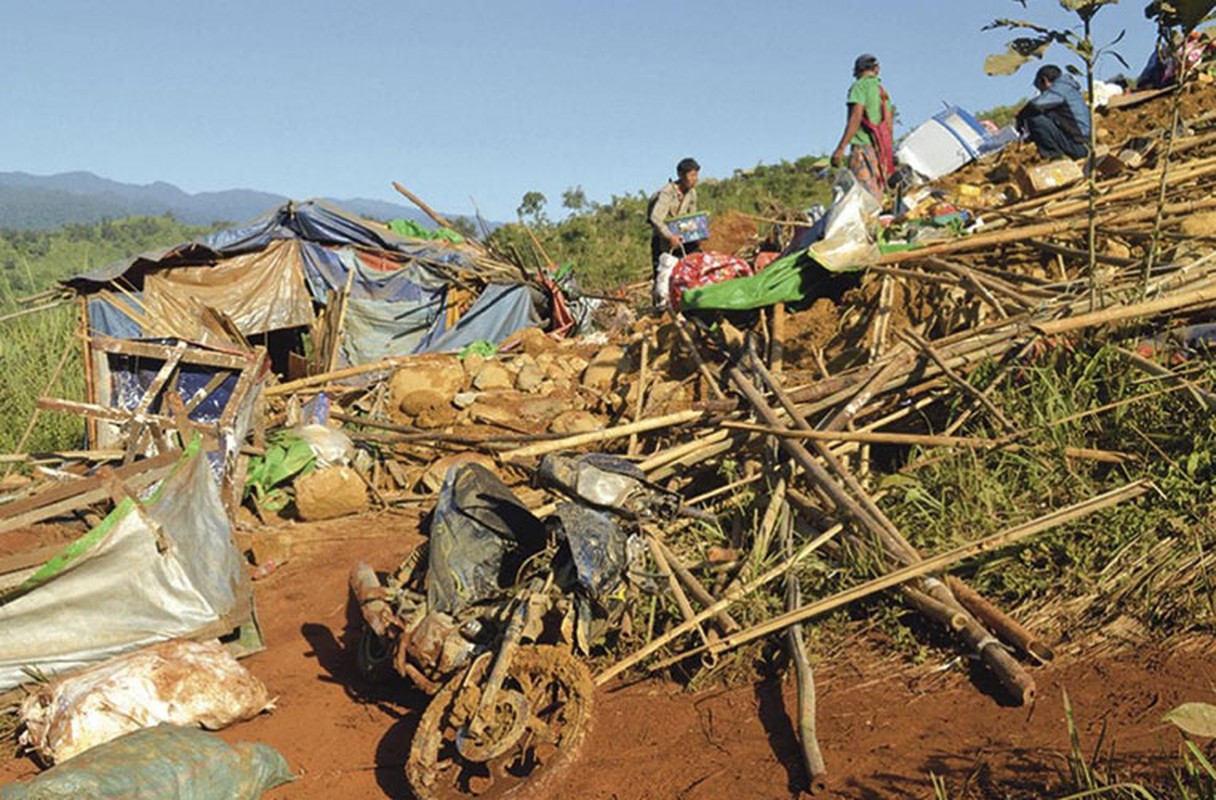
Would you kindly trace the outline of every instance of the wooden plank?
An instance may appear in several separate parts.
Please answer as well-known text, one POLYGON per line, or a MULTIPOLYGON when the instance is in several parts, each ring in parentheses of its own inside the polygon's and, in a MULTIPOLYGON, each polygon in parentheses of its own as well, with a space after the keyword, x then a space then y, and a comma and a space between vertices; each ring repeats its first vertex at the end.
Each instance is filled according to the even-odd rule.
POLYGON ((139 415, 147 411, 173 374, 180 362, 186 348, 186 342, 179 341, 165 360, 132 413, 139 415))
MULTIPOLYGON (((148 413, 137 415, 131 411, 92 404, 53 398, 41 398, 36 402, 39 408, 124 423, 128 423, 136 420, 147 422, 152 421, 171 426, 173 425, 173 419, 161 415, 148 413)), ((214 433, 218 432, 217 425, 208 423, 197 423, 201 429, 214 433)))
MULTIPOLYGON (((167 359, 174 349, 169 346, 137 341, 113 339, 109 337, 95 336, 90 341, 91 347, 97 351, 114 354, 161 359, 167 359)), ((256 350, 247 354, 206 349, 195 347, 188 347, 181 357, 183 363, 217 367, 235 370, 245 369, 252 362, 256 362, 256 350)))
POLYGON ((48 545, 31 550, 0 558, 0 575, 7 575, 34 567, 42 564, 64 550, 71 542, 63 542, 56 544, 48 545))
MULTIPOLYGON (((103 478, 95 475, 74 482, 53 487, 34 495, 0 506, 0 521, 58 502, 72 498, 103 485, 103 478)), ((174 452, 161 454, 155 457, 114 469, 112 473, 122 480, 133 480, 144 473, 175 464, 182 454, 174 452)), ((81 503, 66 510, 82 506, 88 503, 81 503)), ((0 526, 6 525, 1 521, 0 526)))
MULTIPOLYGON (((0 533, 18 529, 80 509, 84 507, 111 498, 110 483, 103 483, 103 485, 81 492, 61 501, 37 508, 15 516, 8 516, 0 521, 0 533)), ((138 475, 132 479, 131 486, 145 486, 167 475, 174 468, 172 463, 138 475)), ((172 452, 161 455, 171 457, 175 460, 181 456, 180 452, 172 452)), ((129 466, 141 465, 156 459, 148 459, 129 466)), ((71 487, 78 487, 79 483, 72 483, 71 487)))

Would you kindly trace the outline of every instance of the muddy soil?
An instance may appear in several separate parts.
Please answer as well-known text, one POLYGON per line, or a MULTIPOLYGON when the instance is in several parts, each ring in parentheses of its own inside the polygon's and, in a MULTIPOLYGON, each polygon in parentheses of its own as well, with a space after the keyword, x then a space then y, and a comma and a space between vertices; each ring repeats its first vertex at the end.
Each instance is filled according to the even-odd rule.
MULTIPOLYGON (((1123 780, 1165 775, 1179 748, 1179 735, 1159 719, 1181 701, 1210 700, 1216 671, 1208 657, 1213 641, 1113 655, 1104 647, 1092 661, 1084 648, 1049 667, 1037 669, 1038 701, 1030 709, 1003 706, 996 689, 949 653, 913 667, 860 640, 847 654, 817 665, 820 737, 830 772, 826 796, 846 798, 932 797, 930 774, 945 777, 955 797, 1044 797, 1060 791, 1069 742, 1061 695, 1067 689, 1086 748, 1093 748, 1103 727, 1123 780)), ((255 585, 258 612, 268 649, 243 661, 278 698, 276 710, 220 733, 227 741, 264 741, 276 746, 300 775, 299 781, 268 793, 267 798, 410 798, 403 771, 405 754, 426 697, 398 682, 372 687, 358 678, 351 649, 358 629, 348 598, 347 574, 361 558, 378 570, 390 570, 420 538, 418 514, 374 514, 282 528, 293 540, 290 560, 255 585)), ((552 787, 549 796, 599 800, 777 798, 796 796, 803 778, 789 716, 795 703, 791 680, 771 680, 690 694, 671 682, 649 680, 597 693, 591 734, 574 769, 552 787)), ((12 756, 11 741, 0 755, 0 783, 32 777, 38 770, 30 759, 12 756)))

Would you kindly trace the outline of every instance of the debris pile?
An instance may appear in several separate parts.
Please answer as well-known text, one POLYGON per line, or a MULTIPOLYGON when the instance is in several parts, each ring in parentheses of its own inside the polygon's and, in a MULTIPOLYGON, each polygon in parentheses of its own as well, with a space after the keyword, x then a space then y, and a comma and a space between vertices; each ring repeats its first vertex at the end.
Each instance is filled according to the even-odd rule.
MULTIPOLYGON (((276 526, 285 517, 314 520, 404 505, 432 508, 462 474, 490 474, 533 519, 551 518, 570 497, 542 478, 547 454, 611 454, 675 500, 675 518, 630 518, 643 542, 640 573, 654 578, 646 616, 639 582, 630 589, 636 604, 592 651, 597 685, 634 671, 696 673, 737 648, 784 632, 799 685, 801 738, 812 778, 825 771, 815 743, 813 677, 800 623, 887 590, 985 665, 1014 704, 1032 702, 1035 669, 1055 656, 1043 615, 1019 622, 950 570, 962 562, 1151 494, 1154 488, 1134 456, 1100 441, 1069 441, 1050 453, 1033 444, 1035 435, 1069 420, 1046 409, 1038 422, 1010 416, 995 397, 1039 356, 1098 337, 1121 352, 1128 370, 1210 412, 1216 397, 1168 352, 1167 340, 1201 351, 1216 304, 1216 114, 1192 114, 1170 148, 1144 148, 1097 182, 1095 197, 1082 182, 994 205, 965 208, 969 174, 1011 175, 1016 146, 938 186, 975 225, 917 241, 877 242, 872 264, 831 293, 800 287, 801 306, 779 302, 725 314, 695 310, 644 317, 610 336, 557 338, 575 325, 552 282, 516 276, 521 293, 548 292, 547 333, 510 303, 491 336, 448 337, 477 323, 476 302, 458 314, 465 277, 479 273, 484 299, 511 266, 472 246, 463 277, 444 284, 444 325, 433 316, 409 353, 350 349, 359 329, 346 326, 369 257, 366 244, 352 250, 362 267, 342 261, 351 254, 306 241, 345 266, 344 286, 332 279, 317 351, 298 375, 287 369, 281 381, 264 368, 271 343, 251 345, 243 321, 205 309, 198 329, 162 331, 169 315, 151 302, 162 258, 127 266, 146 271, 142 300, 124 293, 127 320, 177 341, 161 345, 90 335, 90 360, 132 383, 87 405, 47 399, 42 408, 86 414, 121 465, 84 477, 26 487, 0 509, 0 535, 68 514, 109 515, 88 537, 126 520, 154 553, 174 552, 173 499, 195 496, 170 483, 192 457, 198 482, 214 475, 210 508, 195 515, 220 539, 213 552, 250 552, 262 575, 291 555, 276 526), (1095 465, 1105 470, 1091 495, 1066 503, 1038 502, 1036 515, 944 551, 893 521, 880 479, 892 449, 917 464, 962 453, 1022 452, 1029 458, 1095 465), (833 593, 808 597, 801 575, 829 563, 839 579, 833 593), (415 346, 433 333, 446 343, 435 351, 415 346), (1091 262, 1087 239, 1092 228, 1098 245, 1091 262), (144 495, 159 480, 159 499, 144 495)), ((50 545, 5 556, 4 571, 20 578, 0 585, 0 621, 40 594, 52 605, 68 573, 45 554, 50 545)), ((361 605, 386 601, 374 572, 422 559, 416 554, 389 554, 351 580, 361 605)), ((221 620, 240 623, 243 571, 221 620)), ((507 671, 470 666, 497 693, 507 671)), ((68 557, 84 559, 106 543, 83 538, 68 557)), ((215 635, 214 625, 195 619, 181 636, 215 635)), ((33 656, 0 650, 0 668, 25 663, 33 656)), ((434 257, 415 253, 397 264, 435 266, 434 257)), ((728 234, 749 248, 756 240, 739 225, 728 234)), ((472 653, 486 638, 460 629, 472 653)), ((1136 148, 1109 133, 1111 153, 1136 148)), ((1105 125, 1114 132, 1125 109, 1113 109, 1105 125)), ((489 746, 461 727, 468 748, 489 746)), ((80 665, 114 653, 80 653, 80 665)), ((198 252, 178 249, 171 259, 194 259, 198 252)), ((787 265, 811 256, 799 248, 787 265)))

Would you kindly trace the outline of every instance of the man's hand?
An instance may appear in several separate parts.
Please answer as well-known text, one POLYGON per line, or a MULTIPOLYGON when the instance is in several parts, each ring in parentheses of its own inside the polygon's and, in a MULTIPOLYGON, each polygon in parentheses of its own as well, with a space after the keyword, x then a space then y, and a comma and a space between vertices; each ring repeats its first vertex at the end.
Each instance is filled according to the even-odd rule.
POLYGON ((675 234, 669 234, 668 238, 670 246, 672 250, 679 250, 682 246, 683 243, 681 237, 675 234))
POLYGON ((845 162, 844 156, 845 152, 843 147, 839 147, 832 153, 830 161, 832 167, 837 168, 844 166, 845 162))

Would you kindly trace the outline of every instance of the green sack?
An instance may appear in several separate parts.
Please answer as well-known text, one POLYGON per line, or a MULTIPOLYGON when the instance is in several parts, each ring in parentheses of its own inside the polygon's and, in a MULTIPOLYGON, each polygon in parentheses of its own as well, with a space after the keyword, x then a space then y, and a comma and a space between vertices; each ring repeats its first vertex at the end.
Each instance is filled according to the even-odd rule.
POLYGON ((810 287, 804 286, 805 280, 804 268, 813 266, 814 262, 802 252, 790 254, 774 261, 760 272, 750 276, 742 277, 685 290, 682 299, 682 308, 692 310, 745 310, 769 306, 782 302, 795 302, 805 298, 810 287))
POLYGON ((267 790, 295 779, 283 756, 270 745, 259 743, 228 744, 218 736, 188 727, 162 725, 134 732, 88 750, 59 764, 25 783, 0 787, 0 800, 237 800, 256 800, 267 790))

